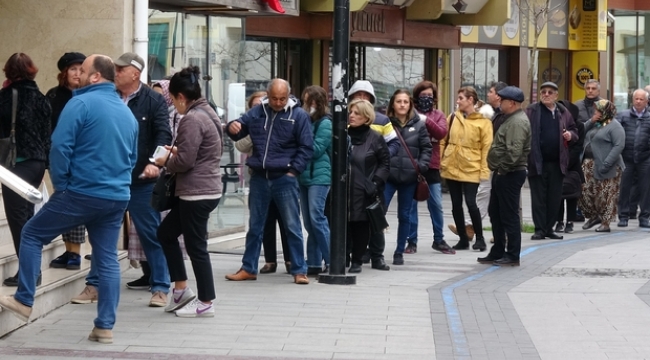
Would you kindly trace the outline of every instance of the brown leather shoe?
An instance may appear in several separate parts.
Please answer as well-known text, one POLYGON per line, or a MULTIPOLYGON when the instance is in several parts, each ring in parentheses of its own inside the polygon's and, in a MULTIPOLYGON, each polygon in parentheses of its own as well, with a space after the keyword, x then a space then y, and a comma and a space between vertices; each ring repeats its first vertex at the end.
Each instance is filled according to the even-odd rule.
POLYGON ((309 284, 309 280, 305 274, 298 274, 294 276, 294 283, 299 284, 309 284))
POLYGON ((456 235, 458 235, 458 232, 456 226, 453 224, 448 224, 448 228, 456 235))
POLYGON ((475 231, 474 230, 473 225, 466 225, 466 231, 469 242, 470 240, 471 242, 475 235, 475 231))
POLYGON ((265 265, 261 268, 259 272, 260 274, 275 273, 277 268, 277 263, 265 263, 265 265))
POLYGON ((257 275, 249 273, 243 269, 239 269, 236 273, 227 275, 224 277, 228 280, 235 281, 256 280, 257 279, 257 275))

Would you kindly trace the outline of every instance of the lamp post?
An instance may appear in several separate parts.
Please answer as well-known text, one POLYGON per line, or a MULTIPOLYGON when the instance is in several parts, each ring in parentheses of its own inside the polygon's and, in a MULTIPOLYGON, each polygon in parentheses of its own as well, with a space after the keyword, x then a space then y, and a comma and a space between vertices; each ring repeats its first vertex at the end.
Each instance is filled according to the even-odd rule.
POLYGON ((347 137, 347 92, 349 87, 348 80, 348 64, 350 19, 349 0, 334 0, 334 22, 332 79, 331 83, 333 96, 333 103, 332 164, 331 209, 330 223, 331 233, 329 274, 319 276, 319 283, 345 285, 356 284, 356 276, 345 275, 346 241, 347 215, 347 192, 348 188, 347 161, 348 142, 347 137))

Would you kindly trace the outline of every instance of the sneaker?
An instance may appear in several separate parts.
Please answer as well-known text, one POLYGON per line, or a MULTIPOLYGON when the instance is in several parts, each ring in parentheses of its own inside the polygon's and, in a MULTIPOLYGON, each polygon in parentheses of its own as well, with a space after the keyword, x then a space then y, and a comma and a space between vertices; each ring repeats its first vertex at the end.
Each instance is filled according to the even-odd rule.
POLYGON ((574 226, 572 222, 567 222, 565 227, 564 230, 565 233, 569 234, 573 233, 574 229, 574 226))
POLYGON ((77 296, 71 299, 71 303, 76 304, 89 304, 98 302, 98 293, 97 289, 93 286, 87 285, 81 293, 77 296))
POLYGON ((165 308, 165 312, 173 312, 183 307, 196 298, 196 296, 191 288, 187 287, 182 290, 173 289, 172 296, 168 304, 165 308))
POLYGON ((167 295, 161 291, 155 291, 153 294, 149 303, 149 307, 165 307, 167 304, 167 295))
POLYGON ((67 266, 69 254, 68 250, 67 252, 66 250, 63 254, 56 258, 51 261, 49 266, 52 268, 66 268, 67 266))
POLYGON ((435 241, 432 245, 432 249, 433 249, 440 252, 444 254, 454 254, 456 253, 454 249, 452 249, 443 239, 443 241, 439 243, 435 243, 435 241))
POLYGON ((187 318, 206 317, 215 317, 215 312, 212 303, 208 304, 205 304, 197 299, 194 299, 188 304, 175 312, 177 317, 187 318))
POLYGON ((112 344, 113 342, 113 337, 112 330, 108 329, 100 329, 96 327, 94 327, 88 337, 88 340, 93 341, 95 341, 104 344, 112 344))
POLYGON ((558 222, 555 228, 555 232, 558 233, 564 232, 564 226, 563 222, 558 222))
POLYGON ((404 263, 403 254, 397 254, 397 253, 393 255, 393 265, 404 265, 404 263))
POLYGON ((404 253, 409 254, 413 254, 417 253, 417 244, 412 243, 408 243, 408 244, 405 250, 404 249, 404 253))
POLYGON ((17 317, 23 321, 27 323, 32 311, 32 308, 21 303, 14 298, 14 296, 2 296, 0 299, 0 307, 13 313, 17 317))
MULTIPOLYGON (((18 280, 19 275, 17 272, 16 275, 7 278, 3 281, 3 285, 9 287, 17 287, 19 279, 18 280)), ((37 280, 36 286, 40 286, 42 283, 42 273, 39 273, 37 280)))
POLYGON ((149 278, 144 276, 140 278, 127 283, 126 285, 128 289, 137 290, 149 290, 150 288, 149 278))
POLYGON ((78 254, 72 252, 68 252, 68 258, 67 263, 65 268, 68 270, 79 270, 80 268, 81 260, 81 256, 78 254))

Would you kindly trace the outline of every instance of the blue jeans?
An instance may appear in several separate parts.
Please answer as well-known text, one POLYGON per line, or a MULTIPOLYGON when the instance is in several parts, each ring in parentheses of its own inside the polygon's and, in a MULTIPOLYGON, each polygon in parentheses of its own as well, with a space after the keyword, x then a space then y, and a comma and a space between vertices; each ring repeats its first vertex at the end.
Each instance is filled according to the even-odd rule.
MULTIPOLYGON (((151 270, 151 276, 149 282, 151 286, 151 292, 161 291, 166 294, 169 292, 170 284, 170 276, 165 256, 160 242, 157 238, 157 230, 161 221, 161 217, 160 213, 153 209, 150 204, 154 183, 138 184, 131 186, 131 199, 128 204, 128 210, 135 227, 144 252, 151 270)), ((97 269, 91 260, 91 268, 86 280, 87 284, 97 287, 98 279, 97 269)))
POLYGON ((402 254, 404 251, 410 230, 410 218, 413 199, 417 183, 407 184, 394 184, 387 181, 384 194, 387 208, 389 206, 393 196, 397 190, 398 210, 398 221, 397 244, 395 254, 402 254))
MULTIPOLYGON (((433 184, 429 184, 430 196, 427 200, 427 205, 431 219, 434 233, 433 242, 437 244, 442 243, 444 235, 443 231, 444 220, 443 216, 442 201, 441 183, 435 183, 433 184)), ((410 220, 410 232, 407 241, 410 243, 417 244, 418 220, 418 202, 414 200, 411 211, 410 220)))
POLYGON ((120 269, 117 257, 117 244, 122 220, 128 201, 113 201, 84 195, 68 191, 56 191, 42 208, 24 227, 21 234, 19 284, 15 296, 16 300, 28 306, 33 306, 37 280, 40 270, 43 246, 49 243, 56 237, 80 225, 86 225, 93 251, 93 262, 98 271, 98 291, 99 295, 97 309, 98 315, 93 324, 99 329, 113 329, 120 292, 120 269))
POLYGON ((261 249, 264 227, 271 197, 276 204, 279 211, 287 233, 287 240, 291 257, 291 267, 290 271, 291 275, 306 274, 307 268, 304 257, 304 251, 302 229, 300 218, 299 193, 298 179, 294 176, 286 175, 270 180, 259 174, 253 173, 250 180, 249 209, 250 207, 249 228, 246 237, 245 251, 242 260, 242 269, 256 275, 258 271, 258 263, 261 249))
POLYGON ((301 206, 304 226, 308 234, 307 243, 307 262, 308 267, 321 268, 323 260, 328 267, 330 263, 330 232, 329 223, 324 212, 326 200, 330 187, 326 185, 314 185, 310 186, 300 186, 301 206))

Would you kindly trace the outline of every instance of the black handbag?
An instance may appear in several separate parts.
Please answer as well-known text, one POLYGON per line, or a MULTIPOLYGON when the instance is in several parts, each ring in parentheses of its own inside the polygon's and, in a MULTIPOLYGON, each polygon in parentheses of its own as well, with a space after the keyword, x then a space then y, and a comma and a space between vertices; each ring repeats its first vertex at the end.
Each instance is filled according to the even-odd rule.
POLYGON ((385 214, 380 198, 377 196, 375 201, 365 209, 369 220, 371 229, 371 233, 383 233, 386 228, 390 225, 387 222, 385 214))
POLYGON ((418 164, 414 159, 399 130, 400 129, 394 129, 402 145, 410 159, 415 170, 417 177, 416 188, 414 192, 413 199, 417 201, 425 201, 429 199, 430 195, 430 190, 427 182, 425 177, 420 173, 418 164))
POLYGON ((17 90, 12 88, 12 109, 11 116, 12 120, 11 125, 11 129, 9 137, 0 139, 0 165, 6 168, 11 168, 15 166, 17 153, 15 137, 15 127, 17 107, 17 90))
POLYGON ((154 186, 151 201, 151 205, 153 209, 159 212, 165 211, 170 209, 174 206, 178 199, 175 195, 176 179, 176 173, 172 174, 164 173, 159 177, 154 186))

